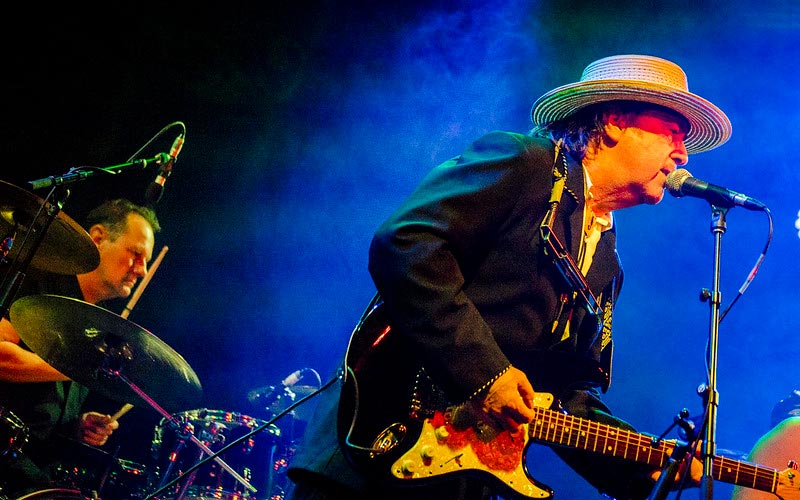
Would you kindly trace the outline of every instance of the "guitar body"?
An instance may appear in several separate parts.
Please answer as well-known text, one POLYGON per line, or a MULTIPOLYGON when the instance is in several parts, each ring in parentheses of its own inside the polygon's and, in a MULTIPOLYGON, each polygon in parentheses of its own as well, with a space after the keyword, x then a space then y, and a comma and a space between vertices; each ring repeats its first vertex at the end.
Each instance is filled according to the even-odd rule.
MULTIPOLYGON (((505 496, 522 499, 541 499, 553 497, 553 490, 531 478, 526 461, 527 447, 536 442, 647 464, 663 469, 676 445, 671 441, 654 441, 651 436, 550 410, 553 400, 550 394, 536 392, 533 409, 536 415, 532 422, 512 432, 495 428, 480 410, 469 403, 450 405, 429 378, 413 353, 392 330, 380 302, 370 307, 352 334, 345 360, 346 370, 340 395, 337 430, 341 448, 352 465, 366 475, 393 481, 398 485, 414 486, 464 475, 478 478, 505 496)), ((783 471, 723 457, 713 457, 712 474, 716 480, 771 493, 784 500, 800 500, 800 479, 796 465, 783 471)))
MULTIPOLYGON (((398 486, 411 486, 453 478, 457 475, 469 475, 483 479, 508 495, 530 498, 550 498, 553 494, 551 489, 534 481, 526 471, 524 454, 530 442, 527 436, 527 427, 513 438, 508 431, 500 433, 479 423, 479 417, 466 405, 461 407, 449 406, 421 369, 421 365, 397 336, 393 334, 381 303, 369 309, 352 334, 345 359, 346 371, 341 390, 337 427, 341 447, 348 460, 359 470, 368 475, 392 481, 398 486), (479 436, 471 430, 480 427, 485 432, 479 436)), ((536 405, 550 406, 553 396, 537 392, 536 405)))
POLYGON ((352 334, 345 359, 345 370, 339 403, 337 429, 341 447, 346 457, 356 468, 373 477, 385 477, 394 461, 412 446, 421 429, 422 422, 410 417, 409 404, 413 397, 414 380, 420 367, 398 337, 392 334, 383 308, 380 304, 368 310, 352 334))
MULTIPOLYGON (((553 497, 553 489, 536 481, 528 473, 526 456, 528 448, 531 443, 528 424, 521 426, 518 431, 499 430, 488 423, 472 406, 462 405, 435 412, 433 417, 425 419, 416 442, 411 448, 392 464, 391 471, 393 477, 406 483, 432 481, 446 476, 469 475, 480 479, 507 498, 547 499, 553 497)), ((534 405, 546 407, 553 403, 552 395, 537 392, 534 405)))

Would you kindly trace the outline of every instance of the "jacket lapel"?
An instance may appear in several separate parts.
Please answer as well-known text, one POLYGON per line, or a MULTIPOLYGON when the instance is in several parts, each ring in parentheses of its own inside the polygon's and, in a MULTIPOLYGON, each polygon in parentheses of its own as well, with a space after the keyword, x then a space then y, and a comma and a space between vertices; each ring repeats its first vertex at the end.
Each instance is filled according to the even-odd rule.
POLYGON ((570 246, 569 250, 573 258, 577 264, 578 255, 581 245, 581 240, 583 236, 583 210, 577 208, 583 206, 584 202, 584 177, 581 165, 570 161, 565 190, 559 208, 569 214, 568 222, 565 227, 565 240, 570 242, 570 246))
MULTIPOLYGON (((569 214, 564 229, 565 240, 570 242, 569 252, 577 263, 578 254, 583 236, 583 210, 578 210, 585 204, 584 189, 584 178, 582 166, 576 162, 570 161, 566 184, 559 209, 569 214)), ((611 279, 619 273, 620 267, 616 249, 615 226, 612 229, 603 233, 596 247, 592 265, 586 277, 592 291, 596 295, 603 291, 609 283, 611 279)))
POLYGON ((614 277, 619 274, 621 268, 618 256, 616 252, 616 243, 615 226, 603 233, 596 248, 594 260, 586 278, 593 292, 597 294, 603 291, 614 277))

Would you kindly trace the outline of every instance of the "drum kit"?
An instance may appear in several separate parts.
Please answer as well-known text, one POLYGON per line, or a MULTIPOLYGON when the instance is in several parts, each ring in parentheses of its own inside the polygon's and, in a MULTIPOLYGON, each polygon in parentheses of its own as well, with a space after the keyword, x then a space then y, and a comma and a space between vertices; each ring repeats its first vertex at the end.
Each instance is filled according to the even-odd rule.
MULTIPOLYGON (((61 274, 79 274, 91 271, 100 263, 98 249, 84 229, 56 207, 13 185, 0 181, 0 233, 7 235, 0 243, 0 259, 8 268, 0 297, 2 314, 7 313, 21 340, 47 363, 88 389, 127 406, 112 418, 117 418, 132 406, 153 408, 162 417, 155 429, 150 448, 151 463, 143 464, 127 461, 90 446, 104 460, 100 471, 67 468, 53 488, 30 493, 15 500, 95 499, 104 500, 132 500, 153 498, 158 500, 207 499, 240 500, 282 500, 289 482, 284 473, 295 450, 298 436, 294 427, 288 433, 273 423, 284 416, 297 395, 303 396, 315 391, 313 386, 281 387, 262 408, 270 417, 262 419, 231 411, 195 408, 202 395, 200 380, 184 358, 156 336, 122 316, 80 300, 54 295, 29 295, 13 301, 17 276, 30 267, 61 274), (45 211, 50 215, 46 224, 38 227, 34 221, 45 211)), ((30 432, 23 421, 0 405, 0 461, 13 460, 25 454, 30 432)), ((298 414, 293 412, 289 421, 298 420, 298 414)))

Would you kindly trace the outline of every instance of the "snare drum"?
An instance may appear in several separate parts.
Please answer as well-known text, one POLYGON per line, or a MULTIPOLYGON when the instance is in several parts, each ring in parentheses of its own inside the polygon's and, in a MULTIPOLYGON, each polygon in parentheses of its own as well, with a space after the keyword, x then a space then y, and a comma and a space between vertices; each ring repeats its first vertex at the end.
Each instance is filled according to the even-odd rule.
POLYGON ((153 489, 157 489, 180 477, 182 478, 160 498, 167 500, 181 496, 185 499, 207 499, 240 500, 244 498, 255 500, 267 499, 268 470, 269 460, 280 432, 276 426, 270 426, 219 456, 230 468, 256 488, 257 492, 253 493, 213 459, 183 479, 182 474, 208 455, 184 434, 187 430, 213 452, 217 452, 225 446, 264 424, 261 420, 243 414, 221 410, 197 409, 172 415, 172 422, 163 418, 155 429, 151 450, 156 462, 150 482, 153 489))
POLYGON ((0 457, 19 452, 27 442, 29 433, 28 429, 20 419, 11 411, 0 406, 0 457))

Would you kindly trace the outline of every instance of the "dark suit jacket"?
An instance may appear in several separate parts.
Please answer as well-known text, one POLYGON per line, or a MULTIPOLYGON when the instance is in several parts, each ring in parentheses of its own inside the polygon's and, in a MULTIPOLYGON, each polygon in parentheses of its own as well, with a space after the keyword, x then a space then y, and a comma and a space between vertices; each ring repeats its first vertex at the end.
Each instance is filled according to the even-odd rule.
MULTIPOLYGON (((378 229, 370 249, 369 270, 384 301, 394 329, 408 339, 437 383, 455 400, 466 399, 509 364, 523 369, 536 367, 554 351, 580 360, 589 360, 601 365, 603 354, 611 351, 610 322, 605 336, 598 334, 596 318, 587 316, 583 307, 573 307, 570 336, 562 340, 564 321, 554 333, 551 327, 559 316, 560 295, 571 292, 543 249, 538 229, 547 209, 553 182, 554 146, 550 141, 506 132, 493 132, 475 142, 465 153, 433 169, 404 204, 378 229)), ((581 238, 584 201, 584 178, 580 164, 570 161, 566 187, 557 211, 555 230, 576 260, 581 238)), ((602 297, 610 314, 622 274, 615 250, 614 230, 603 232, 587 279, 593 291, 602 297)), ((581 370, 559 375, 560 380, 584 378, 581 370)))
MULTIPOLYGON (((566 311, 559 312, 560 296, 572 292, 543 249, 538 229, 549 207, 556 148, 551 141, 508 132, 492 132, 473 143, 464 153, 434 168, 400 207, 377 229, 370 249, 369 269, 385 307, 394 334, 403 340, 396 357, 418 361, 451 401, 462 403, 511 364, 527 373, 536 391, 552 392, 572 414, 630 428, 624 421, 614 418, 598 396, 609 382, 611 351, 611 313, 622 279, 613 230, 602 233, 586 280, 605 307, 601 324, 580 305, 572 307, 569 334, 564 334, 566 311)), ((305 444, 293 463, 290 475, 293 479, 328 477, 353 486, 364 480, 343 462, 331 433, 335 427, 335 389, 307 428, 305 444)), ((561 456, 598 489, 622 498, 644 498, 650 483, 640 481, 645 471, 642 467, 609 462, 566 451, 561 456)), ((570 159, 565 189, 559 204, 554 230, 576 260, 583 232, 584 178, 581 165, 570 159)))

